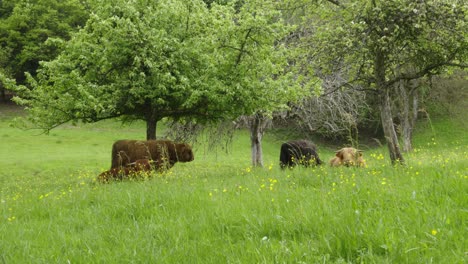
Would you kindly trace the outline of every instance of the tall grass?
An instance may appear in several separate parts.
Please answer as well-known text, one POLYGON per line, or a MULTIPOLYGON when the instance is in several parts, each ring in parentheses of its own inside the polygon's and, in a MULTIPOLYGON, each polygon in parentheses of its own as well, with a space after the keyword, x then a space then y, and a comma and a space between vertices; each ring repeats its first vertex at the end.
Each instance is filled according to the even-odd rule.
MULTIPOLYGON (((467 182, 468 174, 465 129, 454 122, 434 121, 434 130, 420 130, 415 140, 416 150, 407 156, 407 167, 391 167, 384 148, 366 150, 367 168, 298 168, 281 171, 278 164, 280 142, 266 136, 265 142, 265 168, 251 168, 250 163, 250 147, 247 133, 238 132, 229 153, 210 153, 198 146, 194 162, 177 163, 171 171, 143 181, 128 181, 100 184, 95 181, 97 175, 110 166, 110 148, 114 140, 124 138, 142 138, 144 129, 142 124, 123 127, 111 121, 77 127, 62 126, 48 135, 38 135, 33 131, 23 131, 7 126, 12 116, 2 116, 0 122, 0 263, 465 263, 467 259, 467 182)), ((334 155, 322 145, 319 154, 326 161, 334 155)))

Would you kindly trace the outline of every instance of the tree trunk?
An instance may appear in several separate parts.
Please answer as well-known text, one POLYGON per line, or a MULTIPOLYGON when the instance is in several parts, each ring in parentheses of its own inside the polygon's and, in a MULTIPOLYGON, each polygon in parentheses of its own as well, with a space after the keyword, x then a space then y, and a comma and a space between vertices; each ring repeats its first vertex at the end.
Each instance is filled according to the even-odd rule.
POLYGON ((149 140, 155 140, 156 138, 157 123, 159 119, 157 117, 156 113, 152 110, 150 109, 146 114, 146 139, 149 140))
POLYGON ((149 140, 155 140, 156 138, 157 120, 155 119, 149 119, 147 120, 146 121, 146 128, 147 126, 146 133, 146 139, 149 140))
POLYGON ((0 95, 1 101, 6 102, 6 93, 5 88, 1 82, 0 83, 0 95))
POLYGON ((403 152, 411 152, 413 148, 412 147, 412 140, 413 132, 415 124, 417 118, 418 106, 418 94, 416 84, 410 81, 402 81, 399 86, 399 90, 398 92, 401 104, 401 111, 400 115, 401 123, 401 135, 403 143, 403 152))
POLYGON ((268 123, 268 119, 260 114, 256 114, 252 116, 249 122, 250 133, 252 166, 257 167, 263 167, 263 161, 262 142, 262 138, 266 127, 268 123))
POLYGON ((394 165, 398 163, 404 164, 404 160, 400 150, 398 139, 394 124, 393 119, 391 108, 391 104, 388 85, 386 83, 386 58, 382 50, 377 49, 375 55, 374 65, 375 69, 375 75, 376 83, 379 93, 379 99, 381 120, 383 128, 384 135, 386 139, 389 151, 391 162, 394 165))
POLYGON ((411 137, 411 131, 412 129, 410 123, 410 100, 408 90, 409 81, 400 81, 398 85, 398 90, 397 92, 399 100, 400 106, 400 112, 401 132, 401 136, 403 143, 403 152, 409 152, 412 150, 411 137))
MULTIPOLYGON (((412 112, 412 117, 410 123, 410 124, 412 128, 411 132, 412 133, 413 131, 415 127, 418 115, 419 107, 419 90, 417 89, 413 89, 411 94, 412 96, 413 103, 412 112)), ((412 136, 412 134, 411 134, 411 138, 412 136)))
POLYGON ((147 103, 146 106, 145 118, 146 120, 146 139, 149 140, 154 140, 156 139, 157 127, 157 122, 162 119, 161 118, 153 108, 151 104, 152 103, 147 103))
POLYGON ((404 164, 404 159, 401 153, 397 135, 396 133, 391 110, 391 104, 390 99, 389 92, 386 88, 386 90, 381 92, 380 101, 380 110, 381 120, 384 132, 384 135, 386 139, 392 164, 394 165, 398 163, 400 164, 404 164))
POLYGON ((253 131, 251 131, 251 148, 252 162, 252 166, 257 167, 263 167, 263 161, 262 142, 262 137, 261 133, 257 133, 253 131))

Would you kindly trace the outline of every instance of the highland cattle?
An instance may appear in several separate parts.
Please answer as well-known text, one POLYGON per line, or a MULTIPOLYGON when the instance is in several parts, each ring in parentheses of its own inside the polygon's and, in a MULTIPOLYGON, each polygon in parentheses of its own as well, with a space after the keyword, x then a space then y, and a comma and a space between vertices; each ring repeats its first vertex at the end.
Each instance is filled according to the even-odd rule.
POLYGON ((129 178, 137 178, 140 176, 149 176, 149 172, 153 170, 154 165, 154 161, 146 159, 139 159, 134 162, 126 164, 127 165, 115 168, 111 168, 110 170, 103 172, 98 176, 98 182, 106 183, 112 180, 121 180, 129 178))
POLYGON ((154 161, 154 166, 156 170, 161 171, 167 170, 174 166, 175 162, 189 162, 195 160, 191 146, 185 143, 178 143, 168 140, 150 140, 146 141, 132 140, 118 140, 113 145, 112 150, 111 169, 123 167, 138 160, 143 159, 154 161))
POLYGON ((362 154, 362 150, 359 150, 355 148, 350 147, 346 147, 336 151, 336 156, 332 158, 329 163, 331 167, 345 166, 349 167, 350 166, 365 167, 366 165, 365 161, 362 154))
POLYGON ((300 164, 305 166, 318 165, 323 164, 319 157, 316 147, 312 142, 305 140, 296 140, 294 141, 289 141, 281 145, 280 154, 280 167, 283 169, 287 167, 293 167, 300 164))

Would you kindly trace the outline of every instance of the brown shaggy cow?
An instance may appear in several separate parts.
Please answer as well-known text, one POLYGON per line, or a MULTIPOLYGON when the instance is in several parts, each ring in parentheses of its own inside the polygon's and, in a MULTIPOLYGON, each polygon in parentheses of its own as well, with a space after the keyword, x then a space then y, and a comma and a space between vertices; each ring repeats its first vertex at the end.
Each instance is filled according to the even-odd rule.
POLYGON ((365 161, 362 155, 362 150, 360 150, 350 147, 346 147, 336 151, 336 156, 330 160, 330 166, 335 167, 342 166, 340 165, 349 166, 353 166, 364 167, 366 166, 365 161))
POLYGON ((146 159, 154 161, 156 170, 163 171, 171 168, 177 162, 189 162, 194 160, 194 157, 192 149, 189 144, 182 143, 178 143, 168 140, 150 140, 146 141, 132 140, 118 140, 113 144, 112 151, 112 160, 111 169, 121 167, 140 159, 146 159))
POLYGON ((154 161, 146 159, 139 159, 132 163, 130 163, 125 166, 116 168, 112 168, 109 170, 102 173, 98 176, 98 181, 101 182, 106 183, 113 179, 114 180, 122 180, 126 178, 136 177, 139 176, 143 176, 141 172, 148 172, 152 171, 154 165, 154 161))
POLYGON ((142 171, 150 171, 154 168, 155 162, 155 161, 147 159, 139 159, 134 162, 130 163, 129 163, 125 166, 137 172, 142 171))

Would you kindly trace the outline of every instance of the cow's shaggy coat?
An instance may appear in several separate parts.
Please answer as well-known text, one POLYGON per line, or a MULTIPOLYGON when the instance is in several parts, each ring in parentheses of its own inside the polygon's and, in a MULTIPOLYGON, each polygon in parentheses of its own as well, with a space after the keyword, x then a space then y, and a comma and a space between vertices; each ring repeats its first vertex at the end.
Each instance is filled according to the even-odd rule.
POLYGON ((145 159, 154 161, 155 170, 163 171, 169 169, 177 162, 189 162, 195 160, 191 146, 185 143, 178 143, 168 140, 150 140, 146 141, 132 140, 119 140, 114 143, 112 149, 112 158, 111 169, 116 168, 124 167, 129 164, 141 159, 145 159))
POLYGON ((289 141, 281 145, 280 154, 280 164, 281 168, 290 167, 300 164, 306 166, 314 165, 318 165, 323 164, 319 157, 317 152, 316 147, 312 142, 305 140, 297 140, 295 141, 289 141))
POLYGON ((336 151, 336 156, 330 160, 330 166, 335 167, 342 166, 353 166, 364 167, 366 166, 365 161, 362 154, 362 151, 351 147, 346 147, 336 151))
POLYGON ((154 161, 146 159, 140 159, 133 162, 129 163, 125 166, 120 167, 116 168, 112 168, 109 170, 102 173, 98 176, 98 182, 106 183, 112 180, 122 180, 128 178, 136 178, 139 176, 144 176, 142 172, 147 172, 145 176, 149 176, 149 172, 153 171, 154 165, 154 161))

